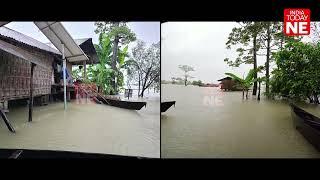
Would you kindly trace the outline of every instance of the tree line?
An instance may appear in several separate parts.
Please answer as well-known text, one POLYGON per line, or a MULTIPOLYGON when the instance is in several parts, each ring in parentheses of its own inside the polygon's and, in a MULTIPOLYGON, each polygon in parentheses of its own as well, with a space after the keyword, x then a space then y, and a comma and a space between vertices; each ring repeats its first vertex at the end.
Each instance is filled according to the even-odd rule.
MULTIPOLYGON (((319 55, 320 51, 319 38, 320 37, 318 31, 312 38, 312 42, 307 43, 302 41, 302 37, 285 36, 283 33, 283 24, 280 22, 238 22, 239 26, 232 29, 231 33, 229 35, 226 44, 226 48, 230 49, 237 46, 236 51, 238 55, 236 59, 231 59, 227 58, 223 60, 231 67, 238 67, 242 64, 253 64, 252 71, 249 71, 250 77, 247 76, 251 81, 246 84, 244 79, 237 77, 231 73, 227 73, 239 82, 243 83, 244 91, 247 91, 252 84, 253 83, 252 95, 256 95, 259 90, 258 99, 260 99, 260 88, 261 82, 265 82, 265 93, 267 98, 282 97, 287 97, 292 99, 301 100, 309 99, 309 103, 319 103, 320 85, 320 67, 320 62, 319 55), (264 65, 259 67, 257 60, 257 56, 265 57, 264 65), (270 65, 271 62, 275 62, 276 67, 271 72, 270 65), (265 72, 264 76, 258 77, 258 74, 264 72, 265 72)), ((319 24, 315 23, 311 27, 316 32, 319 28, 319 24)))

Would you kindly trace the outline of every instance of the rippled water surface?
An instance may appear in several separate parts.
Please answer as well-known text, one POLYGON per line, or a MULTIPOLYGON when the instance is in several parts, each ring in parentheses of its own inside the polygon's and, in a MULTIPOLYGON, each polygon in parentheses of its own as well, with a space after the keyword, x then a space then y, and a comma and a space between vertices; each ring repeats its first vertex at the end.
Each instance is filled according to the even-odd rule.
POLYGON ((34 113, 33 122, 27 123, 28 112, 26 107, 14 108, 10 109, 8 116, 16 131, 15 135, 8 131, 2 119, 0 119, 0 148, 18 148, 35 149, 58 150, 111 154, 150 157, 160 157, 160 138, 159 105, 160 101, 159 96, 146 98, 147 104, 147 108, 143 108, 139 111, 135 111, 91 103, 80 103, 74 102, 68 103, 68 107, 67 111, 63 111, 63 103, 56 103, 34 108, 34 113))
MULTIPOLYGON (((165 158, 178 158, 183 157, 188 158, 217 157, 255 157, 278 158, 307 158, 320 157, 320 153, 310 144, 304 138, 293 126, 290 112, 290 108, 286 101, 270 101, 263 99, 259 102, 250 96, 248 100, 242 100, 242 92, 224 92, 217 88, 210 88, 190 86, 184 86, 164 84, 161 89, 162 101, 176 100, 176 106, 171 108, 166 112, 161 114, 161 155, 165 158)), ((312 110, 317 112, 317 109, 312 110)))

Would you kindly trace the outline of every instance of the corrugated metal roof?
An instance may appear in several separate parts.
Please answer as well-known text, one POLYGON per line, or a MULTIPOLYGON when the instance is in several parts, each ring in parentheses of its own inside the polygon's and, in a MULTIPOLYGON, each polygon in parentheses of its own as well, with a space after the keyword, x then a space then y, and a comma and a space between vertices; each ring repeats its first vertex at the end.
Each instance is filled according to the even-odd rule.
POLYGON ((5 37, 10 38, 19 42, 36 48, 53 53, 61 55, 61 53, 57 50, 47 45, 46 44, 39 41, 21 33, 11 29, 4 26, 3 26, 1 27, 0 28, 0 35, 5 37))
MULTIPOLYGON (((92 42, 92 38, 83 38, 79 39, 74 39, 77 44, 83 51, 88 57, 89 58, 89 62, 86 63, 88 64, 92 64, 99 63, 99 59, 97 55, 96 51, 92 42)), ((53 47, 55 46, 51 43, 46 43, 48 46, 53 47)), ((77 64, 76 62, 75 64, 77 64)), ((80 64, 82 64, 81 62, 80 64)))
POLYGON ((61 23, 62 22, 43 22, 35 21, 34 23, 40 30, 52 43, 61 53, 62 51, 62 43, 64 46, 64 52, 66 59, 70 62, 85 61, 89 60, 87 56, 86 55, 64 27, 61 23))
MULTIPOLYGON (((91 38, 82 38, 80 39, 74 39, 74 41, 78 44, 76 45, 80 45, 79 46, 91 38)), ((53 48, 55 48, 53 44, 50 42, 46 43, 45 44, 53 48)))
POLYGON ((14 55, 28 61, 38 65, 45 68, 49 68, 42 62, 42 60, 37 57, 33 55, 27 51, 17 46, 15 46, 2 40, 0 40, 0 49, 4 51, 14 55))

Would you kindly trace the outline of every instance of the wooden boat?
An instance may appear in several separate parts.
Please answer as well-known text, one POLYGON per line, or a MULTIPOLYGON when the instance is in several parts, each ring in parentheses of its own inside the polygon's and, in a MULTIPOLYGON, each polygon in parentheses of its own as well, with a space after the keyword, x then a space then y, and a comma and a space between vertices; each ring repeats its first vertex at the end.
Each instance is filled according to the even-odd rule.
POLYGON ((146 102, 130 101, 126 101, 119 99, 115 98, 111 98, 107 97, 102 94, 98 92, 97 92, 96 88, 89 86, 91 85, 81 84, 77 84, 76 87, 77 90, 82 92, 86 94, 91 97, 93 101, 99 104, 103 104, 121 108, 133 110, 139 110, 147 104, 146 102))
POLYGON ((89 153, 78 152, 66 151, 43 150, 41 150, 19 149, 0 149, 0 159, 55 159, 59 158, 68 159, 146 159, 142 157, 131 156, 113 155, 109 154, 89 153))
POLYGON ((161 102, 161 112, 165 112, 173 105, 175 105, 176 101, 168 101, 166 102, 161 102))
POLYGON ((146 102, 129 101, 120 100, 116 99, 112 99, 105 97, 100 96, 96 96, 97 99, 101 102, 106 105, 108 105, 121 108, 133 110, 139 110, 143 107, 146 106, 146 102))
POLYGON ((293 120, 295 128, 309 141, 319 152, 320 150, 320 118, 313 115, 305 111, 292 103, 290 103, 291 111, 291 113, 293 120))

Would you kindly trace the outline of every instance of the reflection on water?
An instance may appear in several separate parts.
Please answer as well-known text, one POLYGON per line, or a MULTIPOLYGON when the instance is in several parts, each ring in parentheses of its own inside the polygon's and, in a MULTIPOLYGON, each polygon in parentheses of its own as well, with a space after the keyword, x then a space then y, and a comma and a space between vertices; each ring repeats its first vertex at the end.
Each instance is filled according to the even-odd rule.
POLYGON ((16 130, 16 134, 10 133, 1 119, 0 122, 0 148, 18 148, 35 149, 58 150, 86 152, 149 157, 160 157, 160 133, 159 110, 159 96, 147 99, 147 108, 143 108, 139 111, 126 110, 110 106, 102 105, 91 103, 77 104, 76 102, 68 103, 68 107, 67 111, 63 111, 63 103, 48 104, 48 106, 34 107, 34 113, 33 122, 29 123, 27 121, 28 113, 27 108, 12 108, 8 116, 16 130))
POLYGON ((224 92, 217 88, 207 88, 203 87, 171 85, 165 84, 161 88, 162 97, 162 101, 176 100, 176 107, 172 107, 166 112, 161 114, 161 149, 162 157, 167 158, 172 158, 185 157, 190 158, 213 157, 281 157, 320 157, 320 153, 313 148, 293 126, 290 112, 290 108, 286 101, 270 101, 263 99, 259 102, 254 99, 242 100, 242 92, 224 92))

